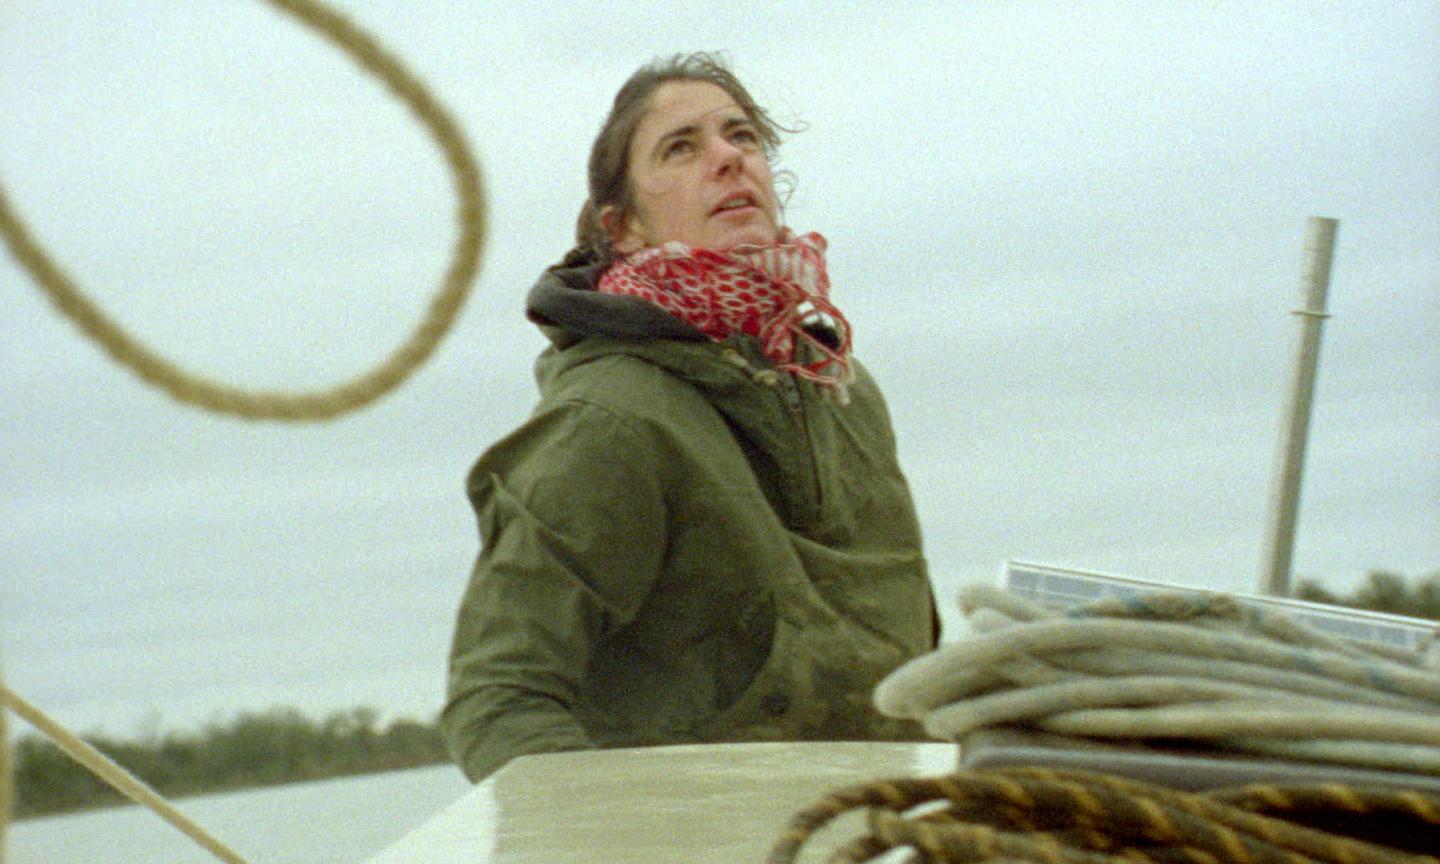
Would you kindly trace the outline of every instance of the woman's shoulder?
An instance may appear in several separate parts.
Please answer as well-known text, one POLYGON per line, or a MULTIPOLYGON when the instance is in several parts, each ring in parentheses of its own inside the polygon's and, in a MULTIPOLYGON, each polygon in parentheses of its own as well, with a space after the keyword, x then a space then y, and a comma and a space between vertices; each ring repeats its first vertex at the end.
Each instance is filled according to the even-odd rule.
POLYGON ((621 351, 593 350, 595 340, 587 340, 560 352, 548 364, 542 361, 541 376, 541 395, 544 403, 577 400, 615 403, 618 408, 641 407, 633 404, 636 396, 642 393, 654 394, 679 389, 684 383, 642 355, 621 351))
POLYGON ((712 367, 718 367, 717 352, 707 344, 660 340, 649 342, 628 342, 592 336, 565 348, 547 350, 538 364, 542 406, 578 402, 604 407, 623 415, 643 415, 686 408, 699 409, 707 403, 696 383, 712 367))
POLYGON ((564 349, 547 351, 540 361, 541 400, 524 423, 486 449, 472 471, 470 483, 472 489, 489 474, 519 472, 538 475, 579 476, 606 470, 625 475, 660 475, 657 454, 686 454, 724 431, 723 423, 699 393, 661 366, 627 351, 602 351, 583 342, 564 349))

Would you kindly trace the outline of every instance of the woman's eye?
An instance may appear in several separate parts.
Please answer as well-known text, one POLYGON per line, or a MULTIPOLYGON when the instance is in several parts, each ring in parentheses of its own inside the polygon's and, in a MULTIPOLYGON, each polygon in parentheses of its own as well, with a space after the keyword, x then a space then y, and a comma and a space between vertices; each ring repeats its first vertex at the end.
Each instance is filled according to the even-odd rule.
POLYGON ((753 129, 743 128, 735 131, 732 135, 732 140, 742 143, 749 144, 754 144, 758 143, 758 135, 753 129))
POLYGON ((667 158, 674 155, 678 155, 689 151, 693 145, 688 139, 679 139, 670 143, 665 149, 663 155, 667 158))

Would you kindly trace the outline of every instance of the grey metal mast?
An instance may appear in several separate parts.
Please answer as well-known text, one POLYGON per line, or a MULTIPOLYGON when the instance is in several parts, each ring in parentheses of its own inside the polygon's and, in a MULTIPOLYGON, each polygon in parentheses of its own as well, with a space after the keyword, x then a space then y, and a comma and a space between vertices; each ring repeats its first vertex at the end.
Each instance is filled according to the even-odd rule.
POLYGON ((1299 341, 1287 408, 1283 416, 1280 442, 1269 507, 1260 585, 1261 593, 1288 596, 1302 472, 1314 391, 1322 323, 1327 316, 1326 299, 1338 221, 1332 218, 1310 217, 1306 226, 1302 280, 1302 307, 1293 311, 1299 322, 1299 341))

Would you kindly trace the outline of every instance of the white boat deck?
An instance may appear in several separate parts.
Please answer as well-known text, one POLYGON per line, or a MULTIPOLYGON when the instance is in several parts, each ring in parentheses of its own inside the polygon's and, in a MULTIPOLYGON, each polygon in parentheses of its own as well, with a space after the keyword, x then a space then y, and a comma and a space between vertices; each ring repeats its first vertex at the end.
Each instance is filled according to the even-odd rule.
MULTIPOLYGON (((955 744, 903 744, 838 742, 682 746, 551 754, 518 758, 374 858, 368 864, 549 864, 564 862, 644 864, 761 862, 792 815, 834 789, 887 777, 937 775, 955 771, 960 750, 955 744)), ((826 851, 860 834, 859 814, 849 814, 814 840, 813 847, 826 851)))

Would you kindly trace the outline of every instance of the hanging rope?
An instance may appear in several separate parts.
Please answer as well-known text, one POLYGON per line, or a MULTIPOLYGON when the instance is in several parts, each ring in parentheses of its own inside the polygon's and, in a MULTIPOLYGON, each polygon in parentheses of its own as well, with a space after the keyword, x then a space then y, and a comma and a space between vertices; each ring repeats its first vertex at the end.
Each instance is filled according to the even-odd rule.
POLYGON ((312 0, 266 0, 271 6, 295 18, 341 49, 403 101, 440 147, 451 170, 459 202, 459 234, 441 288, 433 298, 421 322, 405 342, 373 370, 331 388, 313 392, 247 391, 188 372, 163 358, 112 322, 49 256, 18 215, 0 185, 0 230, 13 256, 36 281, 55 306, 113 358, 143 379, 179 400, 215 412, 258 420, 313 421, 329 419, 365 406, 395 388, 427 360, 455 320, 475 278, 487 230, 480 173, 457 124, 401 62, 343 16, 312 0))
POLYGON ((1045 862, 1049 864, 1282 864, 1440 864, 1433 854, 1440 825, 1440 795, 1382 789, 1256 786, 1194 794, 1102 775, 1029 768, 967 772, 936 778, 886 780, 838 790, 796 815, 774 845, 766 864, 792 864, 815 833, 846 811, 868 808, 868 832, 844 845, 829 858, 830 864, 855 864, 876 859, 896 849, 909 847, 917 864, 949 862, 1045 862), (1361 836, 1353 837, 1331 831, 1337 824, 1356 827, 1361 836))
MULTIPOLYGON (((112 322, 48 255, 15 210, 0 183, 0 232, 14 258, 32 277, 55 306, 117 361, 178 400, 216 412, 256 420, 317 421, 332 418, 367 405, 395 388, 427 360, 453 324, 475 278, 487 228, 480 173, 457 124, 402 63, 344 17, 314 0, 265 0, 274 8, 297 19, 342 50, 404 102, 439 146, 449 166, 458 198, 458 233, 450 265, 420 324, 405 342, 373 370, 327 390, 301 393, 243 390, 187 372, 149 349, 112 322)), ((147 806, 227 864, 245 864, 243 859, 167 802, 150 787, 73 734, 0 682, 0 864, 4 864, 13 790, 6 720, 12 709, 50 739, 57 746, 130 799, 147 806)))
POLYGON ((874 697, 883 713, 922 720, 929 734, 952 741, 980 728, 1011 725, 1028 726, 1063 735, 1132 739, 1187 739, 1227 750, 1287 758, 1440 775, 1440 664, 1435 656, 1361 647, 1320 635, 1277 613, 1263 611, 1219 595, 1151 595, 1132 600, 1108 600, 1063 615, 988 586, 971 586, 960 593, 974 635, 905 664, 880 683, 874 697))

